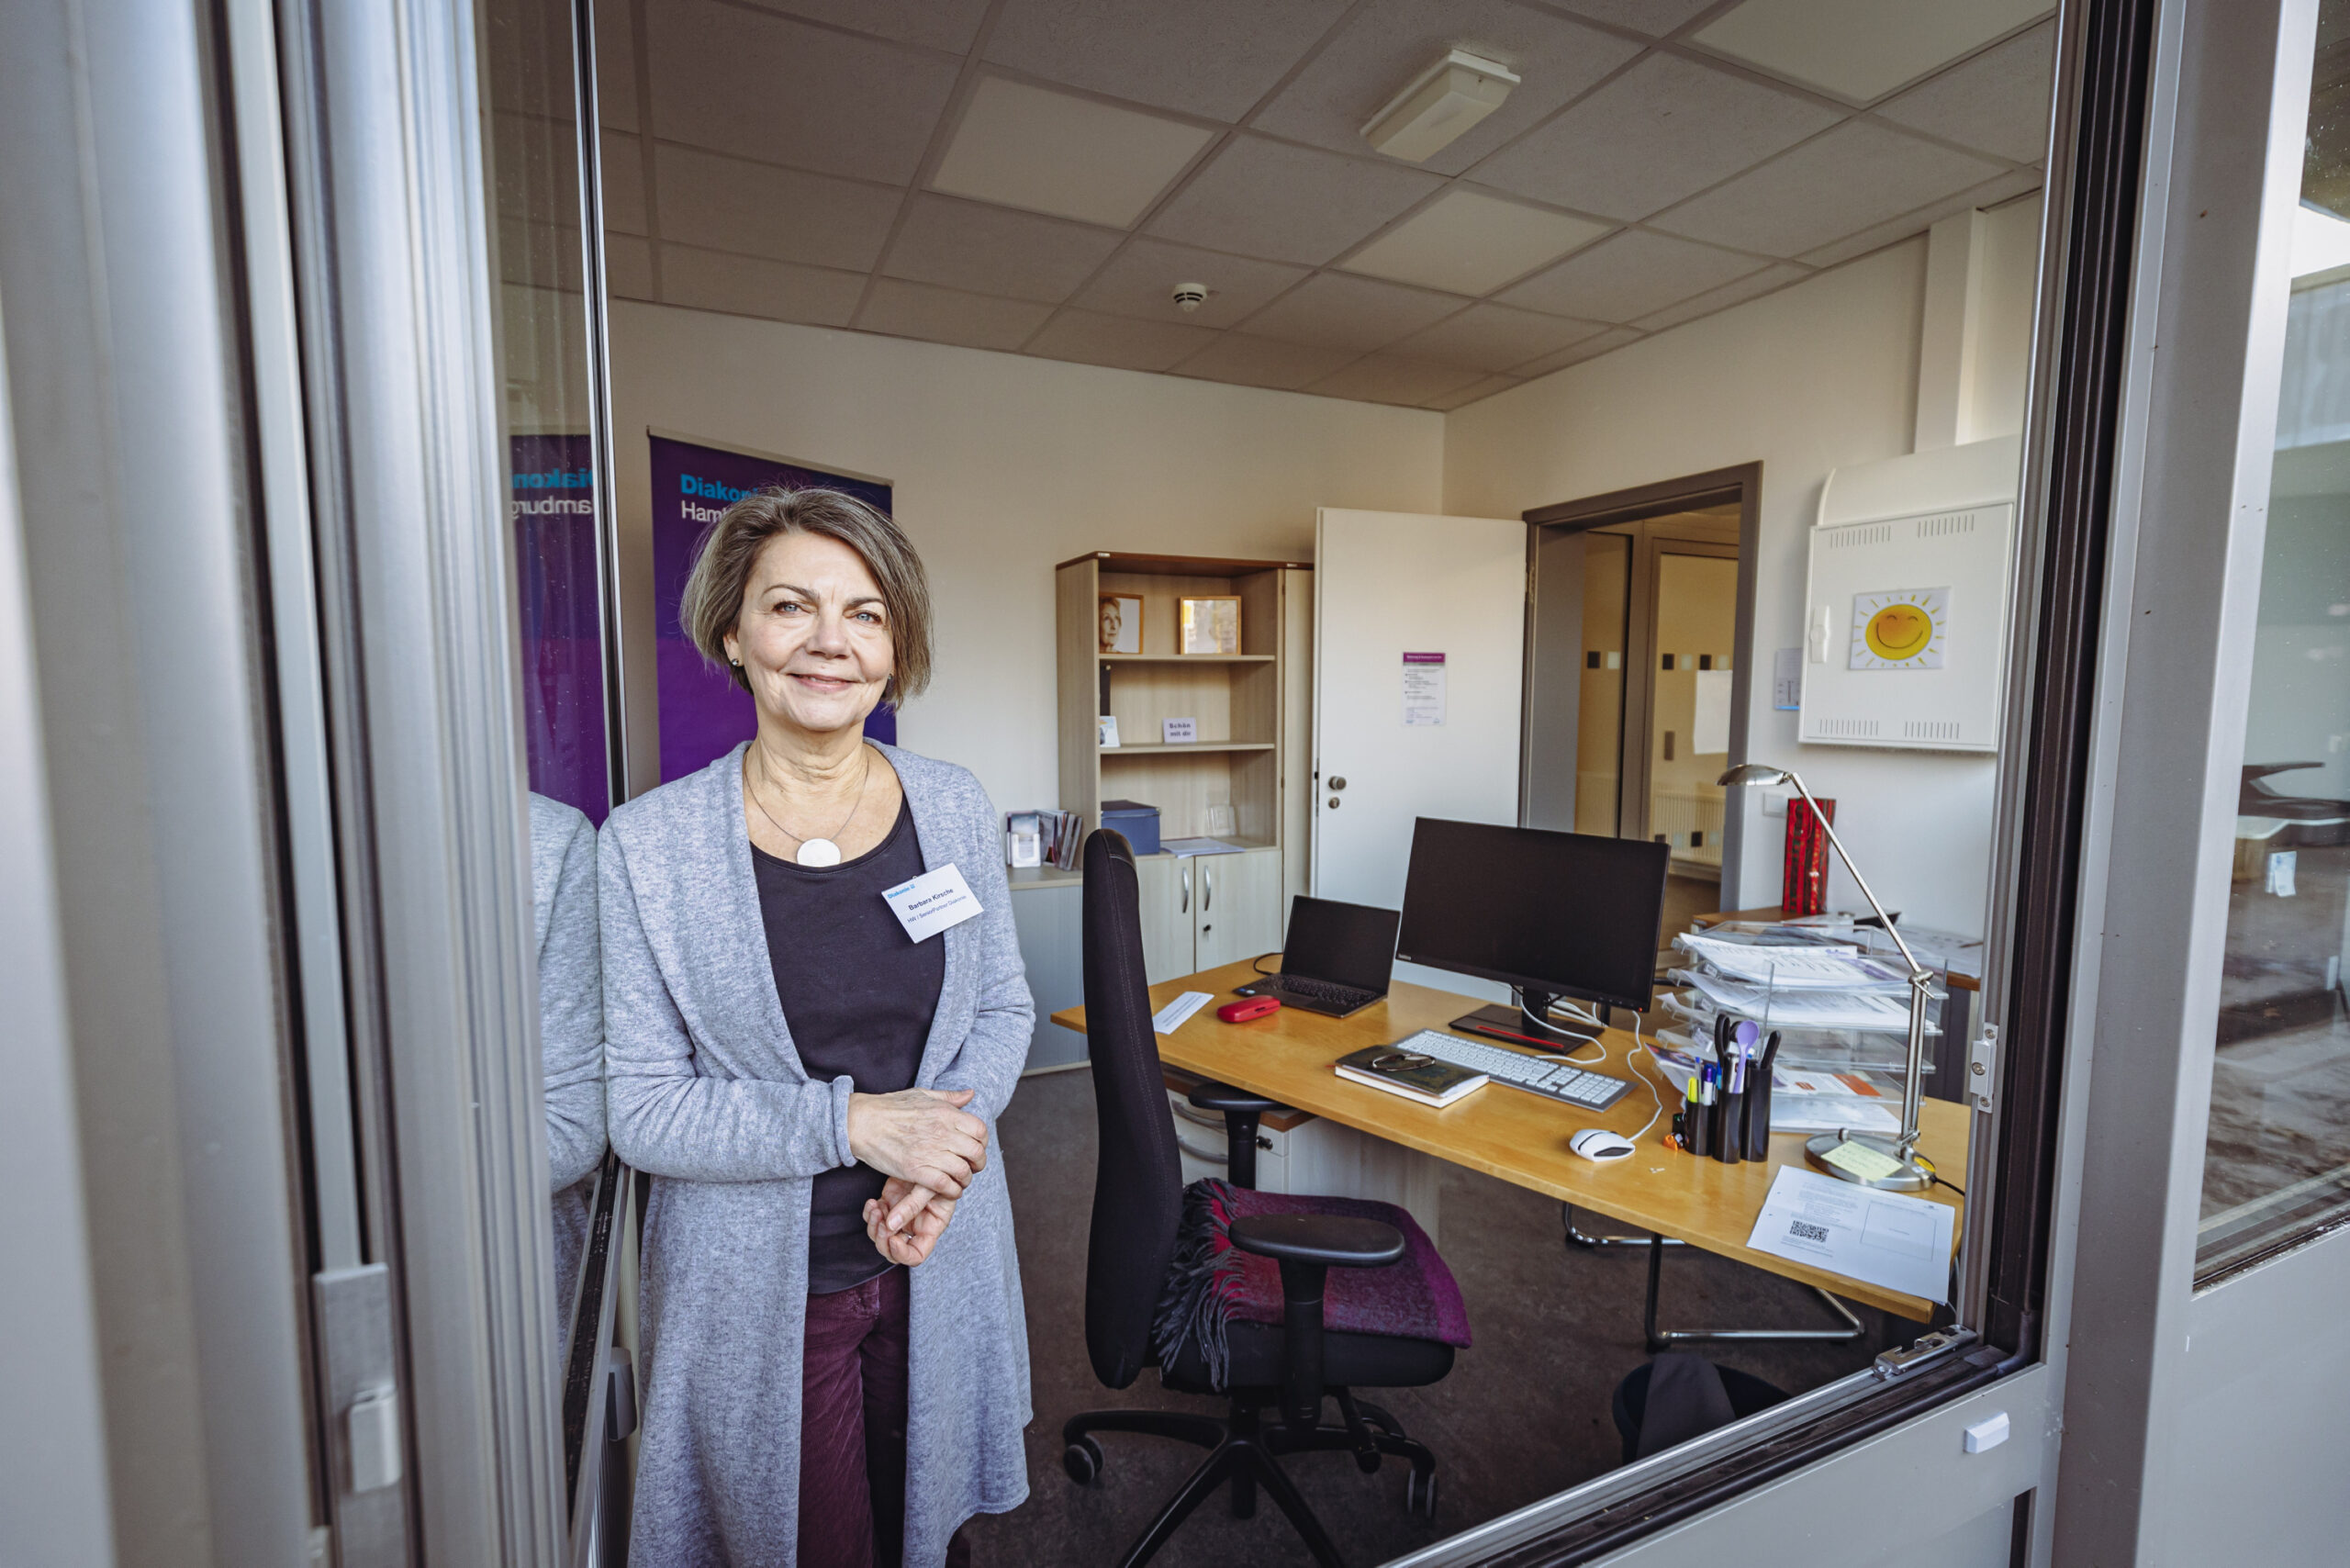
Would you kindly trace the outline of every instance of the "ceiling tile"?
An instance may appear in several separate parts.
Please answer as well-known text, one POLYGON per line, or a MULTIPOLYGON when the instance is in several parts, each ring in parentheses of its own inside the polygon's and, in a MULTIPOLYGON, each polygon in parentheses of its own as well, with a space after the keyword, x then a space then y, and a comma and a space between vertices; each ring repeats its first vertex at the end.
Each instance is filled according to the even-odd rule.
POLYGON ((1535 207, 1457 185, 1341 263, 1346 270, 1478 297, 1606 233, 1612 225, 1535 207))
POLYGON ((1437 411, 1449 411, 1521 384, 1517 376, 1494 375, 1438 397, 1424 399, 1419 406, 1437 411))
POLYGON ((2020 162, 2036 161, 2045 152, 2049 135, 2053 44, 2053 25, 2043 25, 1984 52, 1892 99, 1875 111, 1882 117, 1927 133, 2020 162))
POLYGON ((705 247, 811 264, 861 271, 870 270, 878 260, 903 196, 900 191, 720 156, 688 148, 662 144, 655 149, 657 210, 662 238, 705 247))
POLYGON ((912 179, 958 73, 954 60, 703 0, 676 0, 663 7, 659 26, 650 29, 654 130, 662 139, 828 174, 901 184, 912 179))
POLYGON ((1148 225, 1148 232, 1166 238, 1253 256, 1317 265, 1351 247, 1439 187, 1438 178, 1400 163, 1384 164, 1240 135, 1228 141, 1148 225))
POLYGON ((1654 228, 1781 256, 1796 256, 1972 185, 2001 172, 1996 164, 1908 135, 1863 118, 1849 121, 1758 168, 1651 219, 1654 228))
POLYGON ((1164 371, 1213 342, 1220 334, 1205 327, 1064 309, 1025 345, 1027 353, 1052 358, 1144 371, 1164 371))
POLYGON ((664 243, 659 257, 662 297, 665 303, 779 320, 837 326, 847 325, 867 280, 863 274, 714 252, 688 246, 664 243))
POLYGON ((1814 274, 1812 268, 1780 262, 1731 283, 1694 297, 1634 322, 1645 331, 1654 332, 1706 316, 1772 292, 1814 274))
POLYGON ((1326 272, 1310 278, 1246 322, 1250 333, 1328 347, 1365 351, 1379 348, 1448 316, 1469 302, 1460 297, 1326 272))
POLYGON ((1146 104, 1232 122, 1249 110, 1348 8, 1348 0, 1286 0, 1276 6, 1259 0, 1009 0, 990 33, 985 58, 1034 75, 1146 104))
POLYGON ((1639 44, 1551 14, 1496 0, 1371 0, 1251 123, 1268 132, 1351 153, 1369 152, 1360 129, 1405 86, 1454 47, 1505 63, 1524 79, 1500 109, 1421 165, 1396 164, 1457 174, 1634 57, 1639 44))
POLYGON ((1476 179, 1543 200, 1628 220, 1640 219, 1824 129, 1843 116, 1813 101, 1672 55, 1658 53, 1648 56, 1547 124, 1477 166, 1476 179))
POLYGON ((990 295, 1058 304, 1081 286, 1121 242, 1118 232, 1029 213, 929 195, 918 195, 881 268, 884 274, 990 295))
POLYGON ((1215 134, 1207 129, 990 75, 979 83, 930 184, 935 190, 1118 228, 1131 227, 1215 134))
POLYGON ((2050 11, 2045 0, 1747 0, 1693 33, 1692 41, 1706 49, 1857 104, 1867 103, 2050 11))
POLYGON ((604 226, 609 230, 642 235, 649 233, 641 141, 636 138, 606 130, 600 136, 599 166, 604 226))
POLYGON ((1504 371, 1607 330, 1603 324, 1573 320, 1490 303, 1480 303, 1395 344, 1398 353, 1491 372, 1504 371))
POLYGON ((1656 37, 1664 36, 1716 4, 1716 0, 1550 0, 1553 7, 1656 37))
POLYGON ((1307 274, 1304 268, 1225 255, 1145 237, 1136 237, 1102 271, 1072 303, 1091 309, 1142 319, 1177 321, 1210 328, 1226 328, 1249 314, 1307 274), (1180 283, 1200 283, 1210 290, 1208 298, 1192 312, 1183 313, 1171 302, 1171 290, 1180 283))
POLYGON ((862 330, 980 348, 1015 351, 1050 315, 1050 307, 885 278, 876 280, 872 292, 855 322, 862 330))
POLYGON ((2040 187, 2043 176, 2035 169, 2007 171, 1984 183, 1855 233, 1804 255, 1800 260, 1815 267, 1830 266, 1927 230, 1940 218, 1973 207, 1993 207, 2040 187))
POLYGON ((1547 375, 1573 364, 1585 362, 1639 340, 1646 335, 1633 327, 1617 327, 1592 338, 1516 368, 1515 374, 1528 378, 1547 375))
POLYGON ((1511 304, 1574 318, 1618 323, 1630 321, 1764 266, 1761 258, 1698 244, 1644 230, 1628 230, 1604 241, 1506 291, 1500 297, 1511 304))
POLYGON ((1282 342, 1229 330, 1219 333, 1203 351, 1176 368, 1181 375, 1281 389, 1294 389, 1332 372, 1358 356, 1355 351, 1332 349, 1282 342))
POLYGON ((639 129, 636 59, 629 0, 595 0, 594 13, 599 116, 603 127, 632 132, 639 129))
POLYGON ((617 297, 653 301, 656 297, 653 280, 652 242, 641 237, 623 234, 610 234, 606 239, 605 258, 608 292, 617 297))
POLYGON ((959 54, 968 50, 987 9, 988 0, 750 0, 764 9, 798 16, 894 40, 959 54))
POLYGON ((1478 372, 1460 366, 1391 353, 1375 353, 1365 356, 1305 388, 1319 395, 1364 400, 1415 405, 1484 378, 1478 372))

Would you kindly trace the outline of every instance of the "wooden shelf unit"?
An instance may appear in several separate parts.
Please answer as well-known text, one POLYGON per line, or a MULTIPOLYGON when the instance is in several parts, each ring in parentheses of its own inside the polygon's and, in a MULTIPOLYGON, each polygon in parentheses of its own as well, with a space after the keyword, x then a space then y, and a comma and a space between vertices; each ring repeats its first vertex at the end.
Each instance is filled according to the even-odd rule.
POLYGON ((1212 808, 1230 806, 1233 819, 1220 836, 1257 846, 1283 847, 1285 777, 1295 761, 1304 704, 1295 654, 1309 644, 1311 567, 1302 563, 1101 554, 1064 562, 1057 569, 1061 801, 1064 809, 1084 812, 1088 830, 1100 824, 1103 799, 1131 799, 1159 807, 1162 838, 1210 834, 1212 808), (1230 655, 1182 655, 1176 651, 1177 603, 1181 597, 1237 597, 1241 601, 1240 652, 1230 655), (1136 655, 1099 653, 1099 599, 1113 593, 1144 600, 1143 650, 1136 655), (1096 722, 1104 671, 1122 744, 1109 750, 1099 746, 1096 722), (1163 719, 1193 718, 1198 742, 1168 745, 1161 738, 1163 719))

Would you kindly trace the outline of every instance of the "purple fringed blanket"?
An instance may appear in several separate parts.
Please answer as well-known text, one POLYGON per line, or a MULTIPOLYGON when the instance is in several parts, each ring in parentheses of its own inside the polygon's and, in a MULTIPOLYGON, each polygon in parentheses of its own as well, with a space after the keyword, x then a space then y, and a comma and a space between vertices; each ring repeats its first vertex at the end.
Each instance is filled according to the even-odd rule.
POLYGON ((1174 1361, 1187 1341, 1197 1338, 1215 1388, 1225 1387, 1228 1367, 1226 1325, 1231 1319, 1276 1326, 1282 1322, 1282 1298, 1278 1262, 1237 1250, 1229 1240, 1229 1226, 1235 1219, 1270 1215, 1321 1214, 1376 1219, 1396 1226, 1405 1238, 1406 1254, 1397 1264, 1377 1269, 1334 1268, 1328 1271, 1324 1305, 1324 1327, 1331 1331, 1427 1338, 1466 1349, 1472 1342, 1466 1313, 1456 1283, 1427 1236, 1407 1212, 1398 1206, 1369 1200, 1269 1193, 1205 1179, 1186 1187, 1177 1249, 1153 1324, 1163 1363, 1174 1361))

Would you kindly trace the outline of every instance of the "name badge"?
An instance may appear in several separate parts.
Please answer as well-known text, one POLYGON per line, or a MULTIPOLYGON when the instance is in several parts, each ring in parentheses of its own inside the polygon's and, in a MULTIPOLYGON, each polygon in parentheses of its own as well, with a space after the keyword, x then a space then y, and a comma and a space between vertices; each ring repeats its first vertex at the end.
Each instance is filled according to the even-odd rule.
POLYGON ((911 939, 917 943, 981 913, 981 907, 957 866, 951 864, 885 890, 883 896, 911 939))

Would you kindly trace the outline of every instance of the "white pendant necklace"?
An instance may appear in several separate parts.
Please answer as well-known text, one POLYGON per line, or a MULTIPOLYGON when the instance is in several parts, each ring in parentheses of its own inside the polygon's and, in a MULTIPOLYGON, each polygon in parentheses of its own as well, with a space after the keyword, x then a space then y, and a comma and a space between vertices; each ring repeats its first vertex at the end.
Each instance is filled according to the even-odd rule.
MULTIPOLYGON (((803 839, 784 827, 765 807, 755 784, 751 793, 752 802, 777 831, 799 846, 793 859, 798 865, 812 868, 830 868, 841 863, 843 855, 834 838, 855 820, 870 778, 870 752, 866 750, 864 773, 851 811, 831 834, 803 839)), ((767 772, 762 756, 759 769, 763 779, 767 772)))

